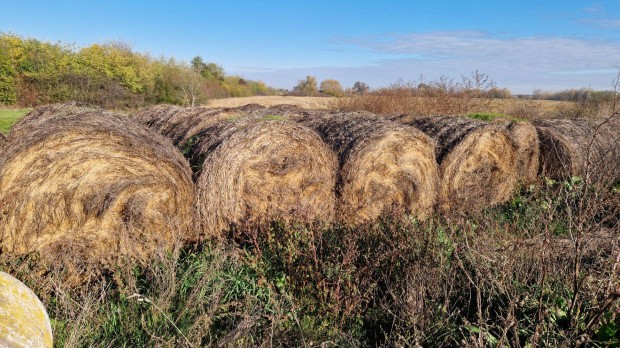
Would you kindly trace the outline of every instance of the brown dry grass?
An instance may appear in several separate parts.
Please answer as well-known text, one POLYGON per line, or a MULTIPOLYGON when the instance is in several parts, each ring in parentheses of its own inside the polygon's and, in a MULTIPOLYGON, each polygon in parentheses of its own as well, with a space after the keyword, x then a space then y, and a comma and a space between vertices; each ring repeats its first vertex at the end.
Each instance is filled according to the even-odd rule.
POLYGON ((188 163, 166 139, 142 127, 123 116, 99 110, 87 110, 80 108, 64 107, 41 118, 42 111, 33 111, 10 137, 0 157, 0 204, 2 211, 0 222, 0 237, 2 253, 19 254, 37 251, 58 263, 62 261, 111 265, 121 256, 142 261, 158 250, 169 247, 178 238, 187 238, 193 216, 193 187, 188 163))
POLYGON ((458 115, 463 116, 469 113, 499 113, 530 120, 553 117, 571 117, 578 113, 580 107, 577 103, 558 101, 536 100, 475 98, 461 93, 448 92, 421 97, 417 96, 418 92, 407 88, 388 88, 365 94, 334 99, 331 103, 330 108, 343 111, 366 111, 378 114, 388 115, 401 114, 420 116, 449 115, 458 115))
POLYGON ((289 96, 254 96, 250 97, 227 98, 221 99, 212 99, 207 102, 205 106, 212 108, 225 108, 238 107, 250 104, 258 104, 267 107, 283 104, 292 105, 308 109, 328 109, 337 98, 331 97, 311 97, 289 96))
POLYGON ((440 179, 440 188, 439 199, 442 210, 447 211, 477 210, 481 208, 507 200, 516 188, 517 178, 517 170, 515 164, 515 146, 504 126, 500 124, 491 124, 474 120, 464 117, 445 116, 441 117, 417 118, 407 123, 422 131, 437 141, 438 146, 436 158, 439 165, 440 179))
POLYGON ((541 120, 534 123, 539 134, 541 157, 541 174, 556 179, 561 179, 576 175, 583 176, 601 173, 612 176, 611 180, 620 178, 620 117, 616 116, 610 118, 598 119, 557 119, 541 120))
POLYGON ((248 223, 258 223, 271 220, 321 221, 327 223, 333 222, 335 207, 335 185, 338 160, 333 152, 312 129, 290 122, 247 117, 236 121, 222 121, 211 125, 197 135, 191 151, 192 163, 204 164, 197 179, 197 206, 200 220, 207 234, 217 235, 233 226, 248 223))

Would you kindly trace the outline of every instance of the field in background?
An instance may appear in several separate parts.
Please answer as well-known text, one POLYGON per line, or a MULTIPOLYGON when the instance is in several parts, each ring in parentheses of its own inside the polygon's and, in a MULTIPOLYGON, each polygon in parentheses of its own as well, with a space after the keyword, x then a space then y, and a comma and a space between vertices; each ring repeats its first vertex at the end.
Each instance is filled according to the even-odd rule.
MULTIPOLYGON (((267 96, 253 96, 249 97, 214 99, 209 100, 204 106, 211 107, 238 107, 249 104, 258 104, 268 107, 280 104, 288 104, 310 109, 327 109, 360 110, 373 111, 379 113, 416 113, 420 105, 424 105, 426 114, 444 114, 442 111, 455 111, 443 100, 436 100, 432 98, 424 98, 414 97, 390 99, 386 98, 371 101, 372 106, 366 107, 357 101, 369 99, 365 96, 347 97, 338 98, 334 97, 267 96), (446 110, 446 106, 451 108, 446 110)), ((516 117, 525 114, 551 117, 556 116, 560 117, 566 114, 567 110, 572 110, 579 107, 577 103, 566 101, 507 99, 471 99, 465 99, 469 107, 453 114, 465 115, 469 112, 477 112, 509 114, 514 113, 516 117)))
POLYGON ((259 104, 268 107, 281 104, 288 104, 310 109, 326 109, 330 107, 336 99, 335 97, 310 97, 288 96, 253 96, 251 97, 225 98, 221 99, 210 99, 205 105, 208 107, 238 107, 250 104, 259 104))
POLYGON ((11 127, 15 122, 28 113, 30 109, 23 108, 25 109, 0 109, 0 132, 4 134, 8 133, 11 127))

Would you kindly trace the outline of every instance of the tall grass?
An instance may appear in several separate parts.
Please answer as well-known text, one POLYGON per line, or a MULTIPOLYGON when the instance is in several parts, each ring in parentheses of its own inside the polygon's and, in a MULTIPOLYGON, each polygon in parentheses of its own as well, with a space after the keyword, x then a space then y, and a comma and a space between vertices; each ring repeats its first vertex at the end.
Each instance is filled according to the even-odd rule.
POLYGON ((41 264, 35 255, 16 259, 1 254, 1 267, 22 279, 42 297, 51 315, 57 347, 118 346, 192 347, 197 346, 416 346, 562 346, 582 343, 591 346, 620 345, 619 297, 620 227, 620 196, 609 183, 593 185, 577 178, 562 183, 544 180, 517 193, 511 202, 471 215, 434 217, 424 223, 402 214, 386 216, 378 222, 356 228, 336 227, 325 229, 304 225, 273 224, 232 231, 227 242, 209 242, 177 249, 147 265, 125 264, 112 272, 92 278, 85 287, 70 287, 63 282, 67 275, 59 268, 41 264))

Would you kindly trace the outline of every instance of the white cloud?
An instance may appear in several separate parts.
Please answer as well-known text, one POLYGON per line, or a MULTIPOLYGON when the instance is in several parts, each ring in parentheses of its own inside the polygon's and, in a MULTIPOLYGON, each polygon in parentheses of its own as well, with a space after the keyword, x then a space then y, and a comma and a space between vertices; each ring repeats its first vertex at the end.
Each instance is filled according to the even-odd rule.
POLYGON ((620 19, 581 19, 580 21, 584 23, 587 23, 592 24, 596 26, 609 29, 620 28, 620 19))
POLYGON ((251 78, 259 78, 282 87, 291 87, 297 80, 309 74, 316 75, 318 79, 337 78, 347 86, 358 80, 364 81, 374 86, 384 86, 401 78, 405 80, 415 80, 422 74, 431 79, 444 75, 456 77, 467 74, 477 69, 491 76, 499 85, 510 88, 519 93, 529 93, 535 88, 555 90, 576 87, 590 86, 597 89, 609 89, 616 71, 612 66, 620 64, 620 42, 557 37, 528 37, 506 38, 494 37, 484 32, 470 31, 418 33, 402 35, 374 36, 339 40, 342 47, 352 47, 356 50, 363 49, 372 54, 382 54, 391 58, 368 62, 367 66, 353 68, 321 67, 302 69, 277 70, 268 73, 250 72, 251 78))

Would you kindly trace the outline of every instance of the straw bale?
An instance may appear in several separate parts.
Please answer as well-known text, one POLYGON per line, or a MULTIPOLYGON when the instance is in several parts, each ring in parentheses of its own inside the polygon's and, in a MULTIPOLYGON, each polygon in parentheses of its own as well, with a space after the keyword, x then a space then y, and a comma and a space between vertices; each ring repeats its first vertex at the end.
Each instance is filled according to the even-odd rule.
POLYGON ((448 116, 438 116, 413 119, 409 124, 419 129, 436 140, 438 145, 436 158, 439 165, 440 181, 440 189, 439 198, 442 211, 471 211, 505 201, 510 197, 517 185, 516 148, 513 141, 503 125, 483 122, 464 117, 448 116))
POLYGON ((337 158, 316 132, 301 125, 285 121, 270 121, 258 118, 245 117, 235 121, 221 121, 211 125, 200 132, 192 146, 190 163, 201 169, 197 174, 197 210, 205 233, 216 236, 234 226, 263 222, 271 220, 294 221, 321 221, 327 224, 333 220, 335 208, 335 184, 337 168, 337 158))
POLYGON ((20 119, 12 126, 8 136, 10 138, 18 138, 23 136, 30 132, 32 128, 34 128, 43 123, 47 122, 52 118, 68 114, 95 110, 95 108, 87 107, 80 103, 76 102, 68 102, 64 103, 52 104, 39 107, 33 110, 20 119))
POLYGON ((339 172, 337 184, 338 220, 346 224, 357 224, 374 220, 384 213, 403 212, 424 218, 433 212, 437 202, 438 182, 438 170, 435 158, 435 141, 416 129, 362 113, 329 113, 316 111, 292 118, 318 131, 326 143, 335 151, 339 158, 339 172))
POLYGON ((168 138, 170 138, 175 146, 182 148, 187 141, 198 133, 212 124, 224 120, 234 120, 265 107, 255 104, 250 104, 237 108, 217 108, 195 107, 183 107, 168 105, 160 105, 142 109, 132 115, 135 120, 145 125, 168 138))
POLYGON ((620 116, 615 116, 611 118, 585 119, 555 119, 539 120, 534 122, 540 141, 540 158, 541 166, 540 171, 541 175, 557 179, 564 179, 571 176, 585 176, 587 171, 592 177, 603 179, 608 178, 614 180, 620 179, 620 116))
POLYGON ((188 163, 168 140, 125 117, 99 110, 66 113, 67 110, 58 110, 53 121, 30 127, 29 131, 11 139, 0 155, 0 246, 3 253, 22 254, 36 251, 52 257, 69 255, 77 260, 107 265, 120 256, 140 260, 146 259, 152 252, 169 247, 180 238, 192 239, 190 225, 193 219, 193 186, 188 163))
POLYGON ((530 122, 524 121, 514 121, 502 119, 497 119, 496 123, 502 123, 512 140, 515 146, 515 162, 517 173, 518 181, 523 184, 530 184, 536 182, 538 177, 540 151, 538 133, 535 128, 530 122))

